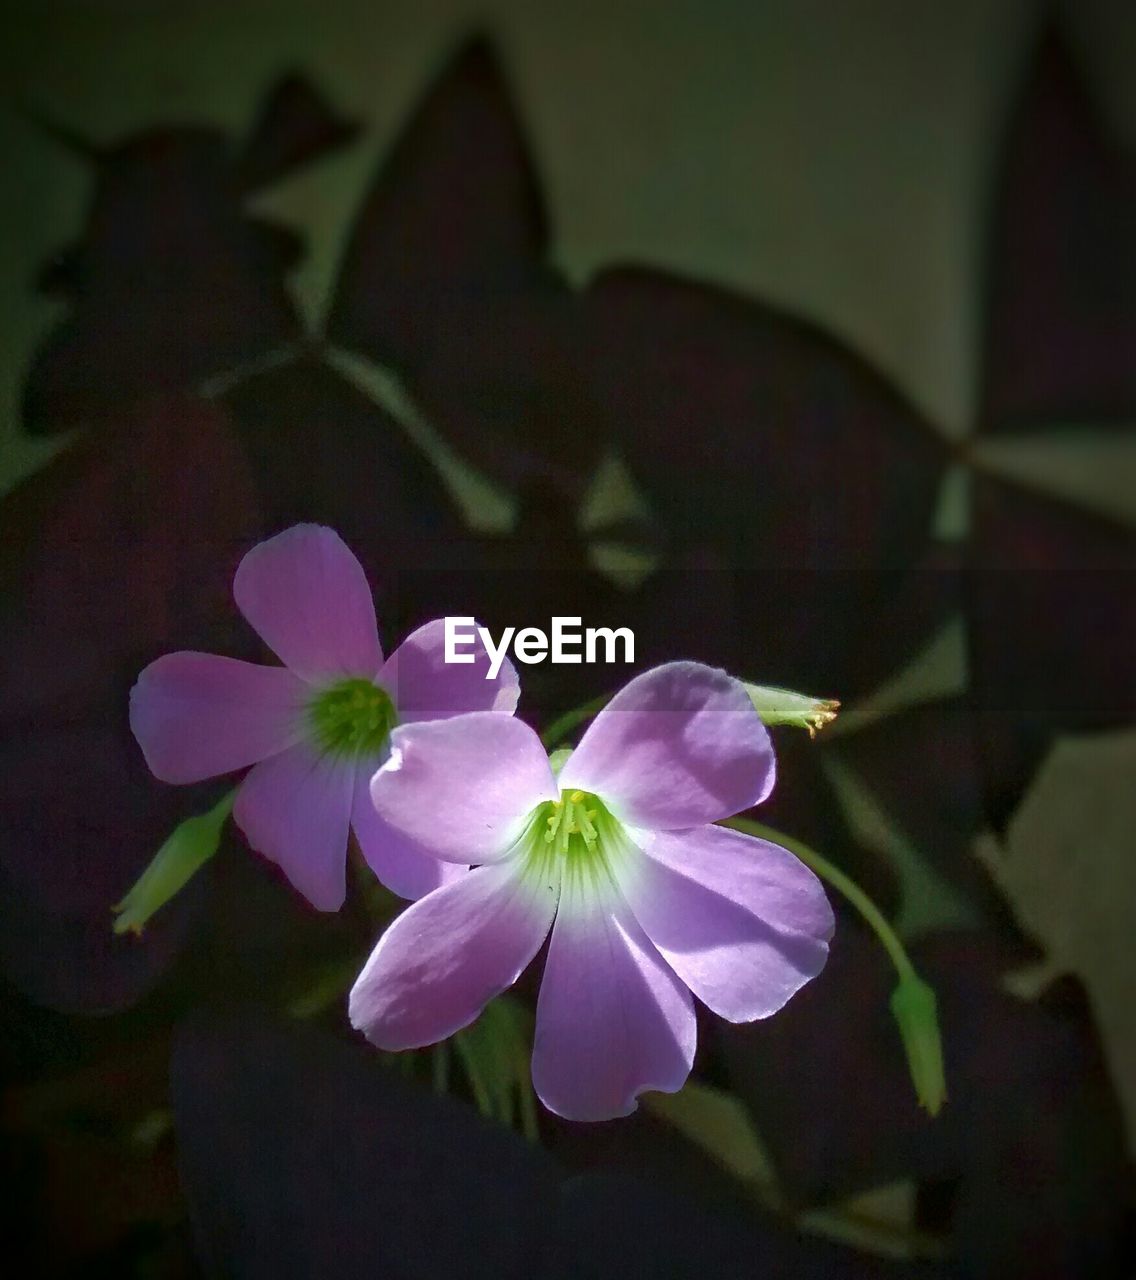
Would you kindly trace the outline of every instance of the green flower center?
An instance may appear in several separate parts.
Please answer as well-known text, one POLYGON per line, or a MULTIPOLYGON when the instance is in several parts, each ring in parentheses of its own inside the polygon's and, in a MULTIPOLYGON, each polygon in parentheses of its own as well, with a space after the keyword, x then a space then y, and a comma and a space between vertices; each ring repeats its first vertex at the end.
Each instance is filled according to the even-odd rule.
POLYGON ((612 859, 617 856, 627 839, 620 824, 596 795, 578 790, 564 792, 558 800, 544 802, 533 811, 524 838, 528 865, 534 870, 545 869, 551 861, 565 870, 610 871, 612 859))
POLYGON ((309 705, 308 714, 317 745, 324 754, 355 757, 379 754, 385 746, 391 730, 398 723, 395 708, 388 692, 365 678, 353 678, 341 681, 323 690, 309 705))

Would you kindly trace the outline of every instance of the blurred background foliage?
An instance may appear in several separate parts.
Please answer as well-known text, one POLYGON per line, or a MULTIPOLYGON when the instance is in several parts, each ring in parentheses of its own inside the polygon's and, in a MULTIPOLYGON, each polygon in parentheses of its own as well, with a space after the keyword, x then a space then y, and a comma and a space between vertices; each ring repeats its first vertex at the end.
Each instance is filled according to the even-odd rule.
MULTIPOLYGON (((10 190, 0 242, 0 623, 0 960, 3 964, 5 1204, 21 1275, 759 1275, 1124 1276, 1131 1265, 1136 1069, 1132 776, 1136 370, 1136 20, 1124 3, 630 3, 134 4, 8 6, 0 132, 10 190), (334 524, 376 583, 384 641, 437 613, 473 613, 496 628, 565 613, 635 629, 642 662, 689 655, 844 702, 842 716, 817 739, 778 730, 779 790, 757 816, 808 840, 870 890, 939 994, 950 1102, 934 1122, 917 1108, 890 1012, 887 958, 842 903, 830 966, 777 1019, 741 1029, 704 1020, 695 1081, 623 1122, 581 1127, 533 1114, 523 1072, 533 979, 445 1050, 389 1061, 349 1041, 341 994, 394 901, 363 878, 342 916, 316 918, 234 838, 138 940, 112 935, 110 911, 178 820, 217 802, 223 786, 171 789, 150 780, 125 725, 126 692, 142 664, 172 647, 258 655, 228 602, 232 569, 250 542, 300 518, 334 524)), ((528 667, 521 711, 539 724, 612 687, 618 670, 528 667)))

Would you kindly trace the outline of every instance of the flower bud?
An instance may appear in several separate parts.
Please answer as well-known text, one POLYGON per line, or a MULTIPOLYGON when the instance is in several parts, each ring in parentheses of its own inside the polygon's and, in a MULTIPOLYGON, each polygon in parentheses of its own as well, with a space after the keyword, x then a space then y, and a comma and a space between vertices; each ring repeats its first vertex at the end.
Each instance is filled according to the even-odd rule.
POLYGON ((920 1103, 932 1117, 937 1114, 946 1098, 946 1090, 941 1038, 938 1024, 936 997, 932 988, 913 973, 902 979, 891 996, 890 1005, 899 1027, 907 1057, 910 1074, 920 1103))
POLYGON ((116 916, 113 927, 116 934, 131 932, 141 934, 143 927, 153 914, 174 896, 217 850, 223 825, 232 807, 236 790, 230 792, 212 809, 206 813, 190 817, 178 825, 166 840, 140 877, 122 900, 112 908, 116 916))
POLYGON ((744 687, 763 722, 767 725, 790 725, 807 730, 812 738, 818 730, 835 720, 840 703, 834 700, 818 698, 775 687, 766 687, 745 683, 744 687))

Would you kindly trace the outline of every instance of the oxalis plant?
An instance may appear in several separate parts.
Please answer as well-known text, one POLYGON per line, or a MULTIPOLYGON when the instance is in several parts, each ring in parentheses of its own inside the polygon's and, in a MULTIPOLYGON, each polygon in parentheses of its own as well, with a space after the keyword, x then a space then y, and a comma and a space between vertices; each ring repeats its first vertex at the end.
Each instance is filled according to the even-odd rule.
POLYGON ((775 1015, 825 964, 835 922, 822 881, 847 897, 879 937, 899 975, 891 1002, 919 1102, 934 1116, 946 1097, 935 1000, 880 911, 848 877, 803 842, 739 815, 768 798, 775 784, 776 760, 767 725, 791 725, 814 734, 835 717, 838 703, 752 684, 698 662, 676 660, 637 674, 616 693, 566 713, 541 734, 515 716, 521 685, 511 661, 488 653, 479 628, 459 663, 447 660, 446 619, 428 621, 383 657, 372 594, 360 563, 332 529, 304 523, 260 543, 242 558, 232 588, 238 609, 283 665, 267 666, 195 651, 167 654, 143 669, 130 695, 130 726, 155 777, 182 785, 247 769, 242 779, 212 810, 181 822, 116 910, 115 931, 139 931, 215 852, 230 816, 253 849, 273 862, 315 909, 336 912, 346 901, 349 840, 387 894, 371 894, 379 936, 370 957, 359 957, 347 1001, 351 1024, 379 1050, 399 1055, 431 1046, 435 1086, 446 1088, 452 1044, 481 1109, 495 1113, 494 1091, 520 1082, 519 1065, 531 1057, 531 1089, 521 1083, 520 1126, 536 1136, 535 1096, 547 1110, 573 1121, 600 1121, 631 1114, 644 1091, 676 1092, 689 1077, 696 1047, 695 996, 719 1017, 738 1024, 775 1015), (534 1024, 518 1002, 502 999, 548 939, 534 1024))

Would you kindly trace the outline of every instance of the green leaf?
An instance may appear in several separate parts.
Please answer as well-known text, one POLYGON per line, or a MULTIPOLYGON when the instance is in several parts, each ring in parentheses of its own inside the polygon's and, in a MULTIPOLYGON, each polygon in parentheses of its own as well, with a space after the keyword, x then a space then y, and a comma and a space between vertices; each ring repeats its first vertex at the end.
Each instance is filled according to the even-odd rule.
POLYGON ((878 852, 885 858, 896 874, 900 884, 900 903, 894 927, 902 937, 911 938, 935 929, 981 925, 981 920, 974 906, 958 888, 936 870, 932 862, 913 842, 860 775, 834 746, 824 752, 821 765, 836 794, 850 829, 865 848, 878 852))
POLYGON ((952 616, 912 659, 869 693, 849 706, 842 706, 839 718, 826 735, 826 741, 852 734, 909 708, 960 695, 968 689, 967 640, 964 618, 961 614, 952 616))
POLYGON ((858 1194, 830 1207, 814 1208, 798 1215, 795 1221, 799 1228, 857 1249, 900 1260, 913 1260, 945 1257, 946 1253, 943 1241, 919 1229, 916 1224, 916 1184, 910 1180, 902 1180, 858 1194))
POLYGON ((287 1001, 286 1008, 289 1017, 304 1019, 319 1015, 334 1003, 343 998, 357 977, 361 967, 360 959, 355 955, 330 961, 304 977, 303 986, 287 1001))
POLYGON ((918 1233, 914 1226, 915 1186, 909 1182, 893 1184, 839 1204, 796 1213, 781 1191, 773 1164, 745 1106, 731 1094, 701 1083, 689 1082, 677 1094, 645 1093, 642 1098, 644 1108, 670 1125, 736 1176, 763 1207, 784 1216, 796 1229, 843 1242, 885 1257, 911 1258, 941 1254, 937 1240, 918 1233))
POLYGON ((561 746, 568 734, 580 724, 596 715, 613 697, 613 693, 605 693, 565 713, 553 721, 541 735, 541 739, 546 748, 555 748, 561 746))
POLYGON ((476 1023, 453 1036, 452 1042, 471 1087, 476 1105, 483 1114, 511 1127, 516 1123, 529 1140, 536 1141, 538 1137, 535 1102, 531 1084, 530 1065, 534 1021, 527 1008, 510 996, 502 996, 490 1002, 476 1023))
POLYGON ((704 1084, 689 1082, 675 1094, 645 1093, 642 1099, 645 1109, 665 1120, 691 1142, 705 1151, 735 1176, 753 1185, 764 1203, 780 1206, 782 1198, 772 1162, 743 1103, 731 1094, 704 1084))

